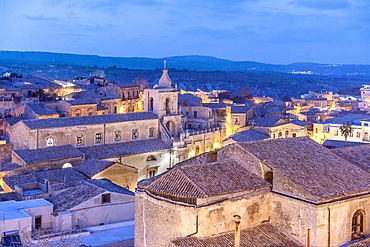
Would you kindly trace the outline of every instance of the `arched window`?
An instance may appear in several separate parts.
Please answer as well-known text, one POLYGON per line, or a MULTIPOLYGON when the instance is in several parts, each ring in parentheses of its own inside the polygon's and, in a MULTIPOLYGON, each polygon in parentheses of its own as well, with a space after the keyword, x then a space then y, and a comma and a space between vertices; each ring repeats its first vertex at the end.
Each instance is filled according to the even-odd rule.
POLYGON ((273 183, 273 172, 271 171, 269 171, 265 173, 264 176, 264 180, 267 182, 271 184, 273 183))
POLYGON ((75 116, 81 116, 81 109, 80 111, 79 109, 75 111, 75 116))
POLYGON ((76 137, 76 146, 80 146, 84 145, 84 134, 78 134, 76 137))
POLYGON ((55 137, 51 136, 50 136, 46 138, 46 146, 50 147, 48 146, 54 146, 55 144, 55 137))
POLYGON ((147 161, 156 161, 157 160, 155 156, 154 155, 150 155, 147 157, 147 161))
POLYGON ((121 131, 119 130, 115 130, 114 133, 114 141, 117 142, 121 141, 121 131))
POLYGON ((155 128, 154 127, 150 127, 149 130, 149 138, 151 138, 155 137, 155 128))
POLYGON ((88 110, 88 116, 92 116, 93 114, 93 110, 94 109, 90 108, 88 110))
POLYGON ((195 149, 195 154, 198 155, 199 155, 200 151, 200 149, 198 145, 197 145, 195 149))
POLYGON ((131 134, 131 138, 132 140, 136 140, 139 139, 139 129, 138 128, 134 128, 133 130, 132 128, 131 134))
POLYGON ((365 235, 364 232, 364 220, 365 212, 362 210, 357 210, 353 216, 352 219, 352 239, 355 239, 363 237, 365 235))
POLYGON ((150 97, 149 100, 149 111, 153 111, 153 101, 154 101, 152 97, 150 97))
POLYGON ((168 98, 166 98, 165 103, 165 108, 166 114, 170 114, 170 99, 168 98))

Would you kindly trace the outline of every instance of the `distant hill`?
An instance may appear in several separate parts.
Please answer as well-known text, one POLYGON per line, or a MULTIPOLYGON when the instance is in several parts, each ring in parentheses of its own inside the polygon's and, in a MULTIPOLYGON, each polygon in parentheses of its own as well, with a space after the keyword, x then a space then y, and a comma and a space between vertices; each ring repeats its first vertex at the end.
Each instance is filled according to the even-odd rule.
POLYGON ((237 71, 253 73, 283 73, 309 75, 309 74, 324 75, 340 75, 366 77, 370 77, 370 65, 355 65, 304 63, 296 63, 285 65, 279 65, 259 63, 250 61, 240 61, 240 62, 206 56, 177 56, 162 58, 128 57, 105 57, 94 55, 86 55, 68 54, 44 52, 29 52, 7 51, 0 51, 0 64, 52 65, 62 65, 99 67, 109 68, 107 67, 125 68, 133 70, 152 70, 161 69, 163 64, 163 60, 166 59, 169 68, 178 70, 201 71, 237 71))

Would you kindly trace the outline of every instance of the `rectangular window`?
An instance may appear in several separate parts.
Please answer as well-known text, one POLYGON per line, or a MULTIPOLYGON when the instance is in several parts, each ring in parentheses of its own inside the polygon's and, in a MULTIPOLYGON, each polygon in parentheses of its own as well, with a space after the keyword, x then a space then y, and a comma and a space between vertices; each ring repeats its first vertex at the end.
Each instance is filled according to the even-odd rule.
POLYGON ((92 110, 91 112, 90 110, 88 113, 88 116, 92 116, 93 114, 92 110))
POLYGON ((154 177, 157 173, 157 168, 151 168, 153 169, 148 169, 148 178, 154 177))
POLYGON ((360 138, 360 132, 356 132, 356 138, 360 138))
POLYGON ((195 111, 193 112, 194 118, 197 118, 197 111, 195 111))
POLYGON ((96 133, 95 138, 95 143, 98 144, 102 143, 102 133, 96 133))
POLYGON ((132 132, 132 140, 135 140, 139 138, 139 129, 133 129, 132 132))
POLYGON ((114 141, 121 141, 121 132, 118 130, 117 129, 114 133, 114 141))
POLYGON ((292 133, 292 137, 294 138, 298 135, 296 133, 292 133))
POLYGON ((102 194, 102 204, 110 203, 111 201, 111 194, 109 193, 107 194, 102 194))
POLYGON ((83 145, 83 136, 84 138, 83 134, 79 134, 78 136, 77 134, 76 141, 76 145, 79 146, 83 145))
POLYGON ((335 130, 334 132, 334 136, 338 136, 339 133, 338 130, 335 130))
POLYGON ((315 133, 318 133, 318 128, 315 128, 315 133))
POLYGON ((149 129, 149 136, 150 138, 154 137, 154 130, 156 130, 152 127, 150 128, 149 129))
POLYGON ((42 228, 42 216, 35 216, 35 229, 38 229, 42 228))

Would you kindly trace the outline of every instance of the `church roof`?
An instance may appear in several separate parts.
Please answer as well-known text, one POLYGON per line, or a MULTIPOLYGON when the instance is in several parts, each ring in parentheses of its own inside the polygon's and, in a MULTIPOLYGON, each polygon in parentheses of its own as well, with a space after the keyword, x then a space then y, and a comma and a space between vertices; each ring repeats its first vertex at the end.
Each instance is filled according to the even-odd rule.
POLYGON ((234 161, 225 161, 222 163, 213 163, 197 164, 181 165, 181 163, 175 166, 169 171, 157 177, 139 182, 138 187, 140 189, 146 190, 155 195, 164 197, 174 201, 182 202, 195 205, 199 205, 197 199, 217 196, 228 195, 232 193, 243 192, 251 192, 258 191, 262 189, 269 189, 269 184, 257 176, 251 173, 241 165, 234 161))
POLYGON ((172 88, 172 82, 168 74, 168 71, 166 67, 166 60, 164 60, 164 69, 162 71, 162 75, 159 80, 157 85, 154 86, 154 88, 172 88))
MULTIPOLYGON (((298 242, 288 235, 280 231, 279 229, 268 223, 264 223, 259 225, 241 230, 240 237, 240 247, 249 247, 270 246, 281 247, 288 246, 293 247, 304 246, 298 242)), ((196 247, 213 246, 224 247, 235 246, 235 232, 233 231, 231 232, 223 233, 219 235, 207 237, 187 237, 179 238, 171 242, 176 246, 179 247, 186 247, 191 246, 196 247)))
POLYGON ((162 75, 158 82, 158 86, 161 87, 172 87, 172 82, 168 74, 168 70, 167 69, 163 69, 162 75))
POLYGON ((38 129, 53 128, 70 126, 87 125, 99 124, 121 122, 133 121, 153 119, 159 119, 154 113, 150 112, 134 112, 136 113, 117 114, 113 114, 92 116, 70 117, 57 118, 39 119, 26 120, 22 120, 23 123, 31 129, 38 129))
POLYGON ((305 195, 298 195, 308 200, 313 200, 317 203, 324 202, 349 196, 364 193, 368 193, 370 189, 370 173, 365 172, 350 162, 340 157, 330 150, 306 137, 301 138, 293 138, 266 140, 251 142, 238 143, 229 145, 237 145, 260 160, 269 167, 276 170, 281 174, 288 177, 292 181, 303 189, 307 193, 313 196, 309 198, 305 195))
POLYGON ((169 149, 172 147, 167 144, 162 140, 158 139, 150 139, 148 140, 140 140, 127 142, 106 144, 104 145, 99 145, 82 147, 78 147, 78 150, 85 154, 86 159, 103 159, 115 157, 131 155, 151 152, 169 149))
POLYGON ((337 155, 343 158, 361 168, 367 171, 370 171, 370 145, 368 144, 366 145, 356 146, 352 147, 348 146, 344 148, 342 148, 332 149, 331 151, 337 155))
POLYGON ((53 146, 44 148, 36 149, 31 149, 33 150, 27 149, 13 150, 14 153, 20 158, 28 165, 41 162, 49 162, 57 160, 72 158, 77 157, 82 157, 84 153, 82 153, 73 146, 69 144, 68 145, 58 146, 53 146))

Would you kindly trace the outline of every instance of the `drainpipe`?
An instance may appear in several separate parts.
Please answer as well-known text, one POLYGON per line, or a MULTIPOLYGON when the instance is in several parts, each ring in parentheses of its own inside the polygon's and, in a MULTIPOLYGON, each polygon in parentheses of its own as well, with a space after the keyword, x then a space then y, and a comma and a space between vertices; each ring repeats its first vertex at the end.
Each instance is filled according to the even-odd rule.
POLYGON ((332 246, 330 244, 330 237, 331 239, 330 234, 330 222, 331 212, 329 207, 327 207, 328 211, 328 247, 332 246))
POLYGON ((235 229, 235 247, 240 247, 240 225, 241 217, 238 215, 234 215, 235 229))
POLYGON ((307 247, 310 247, 311 245, 311 229, 308 229, 307 234, 307 247))

